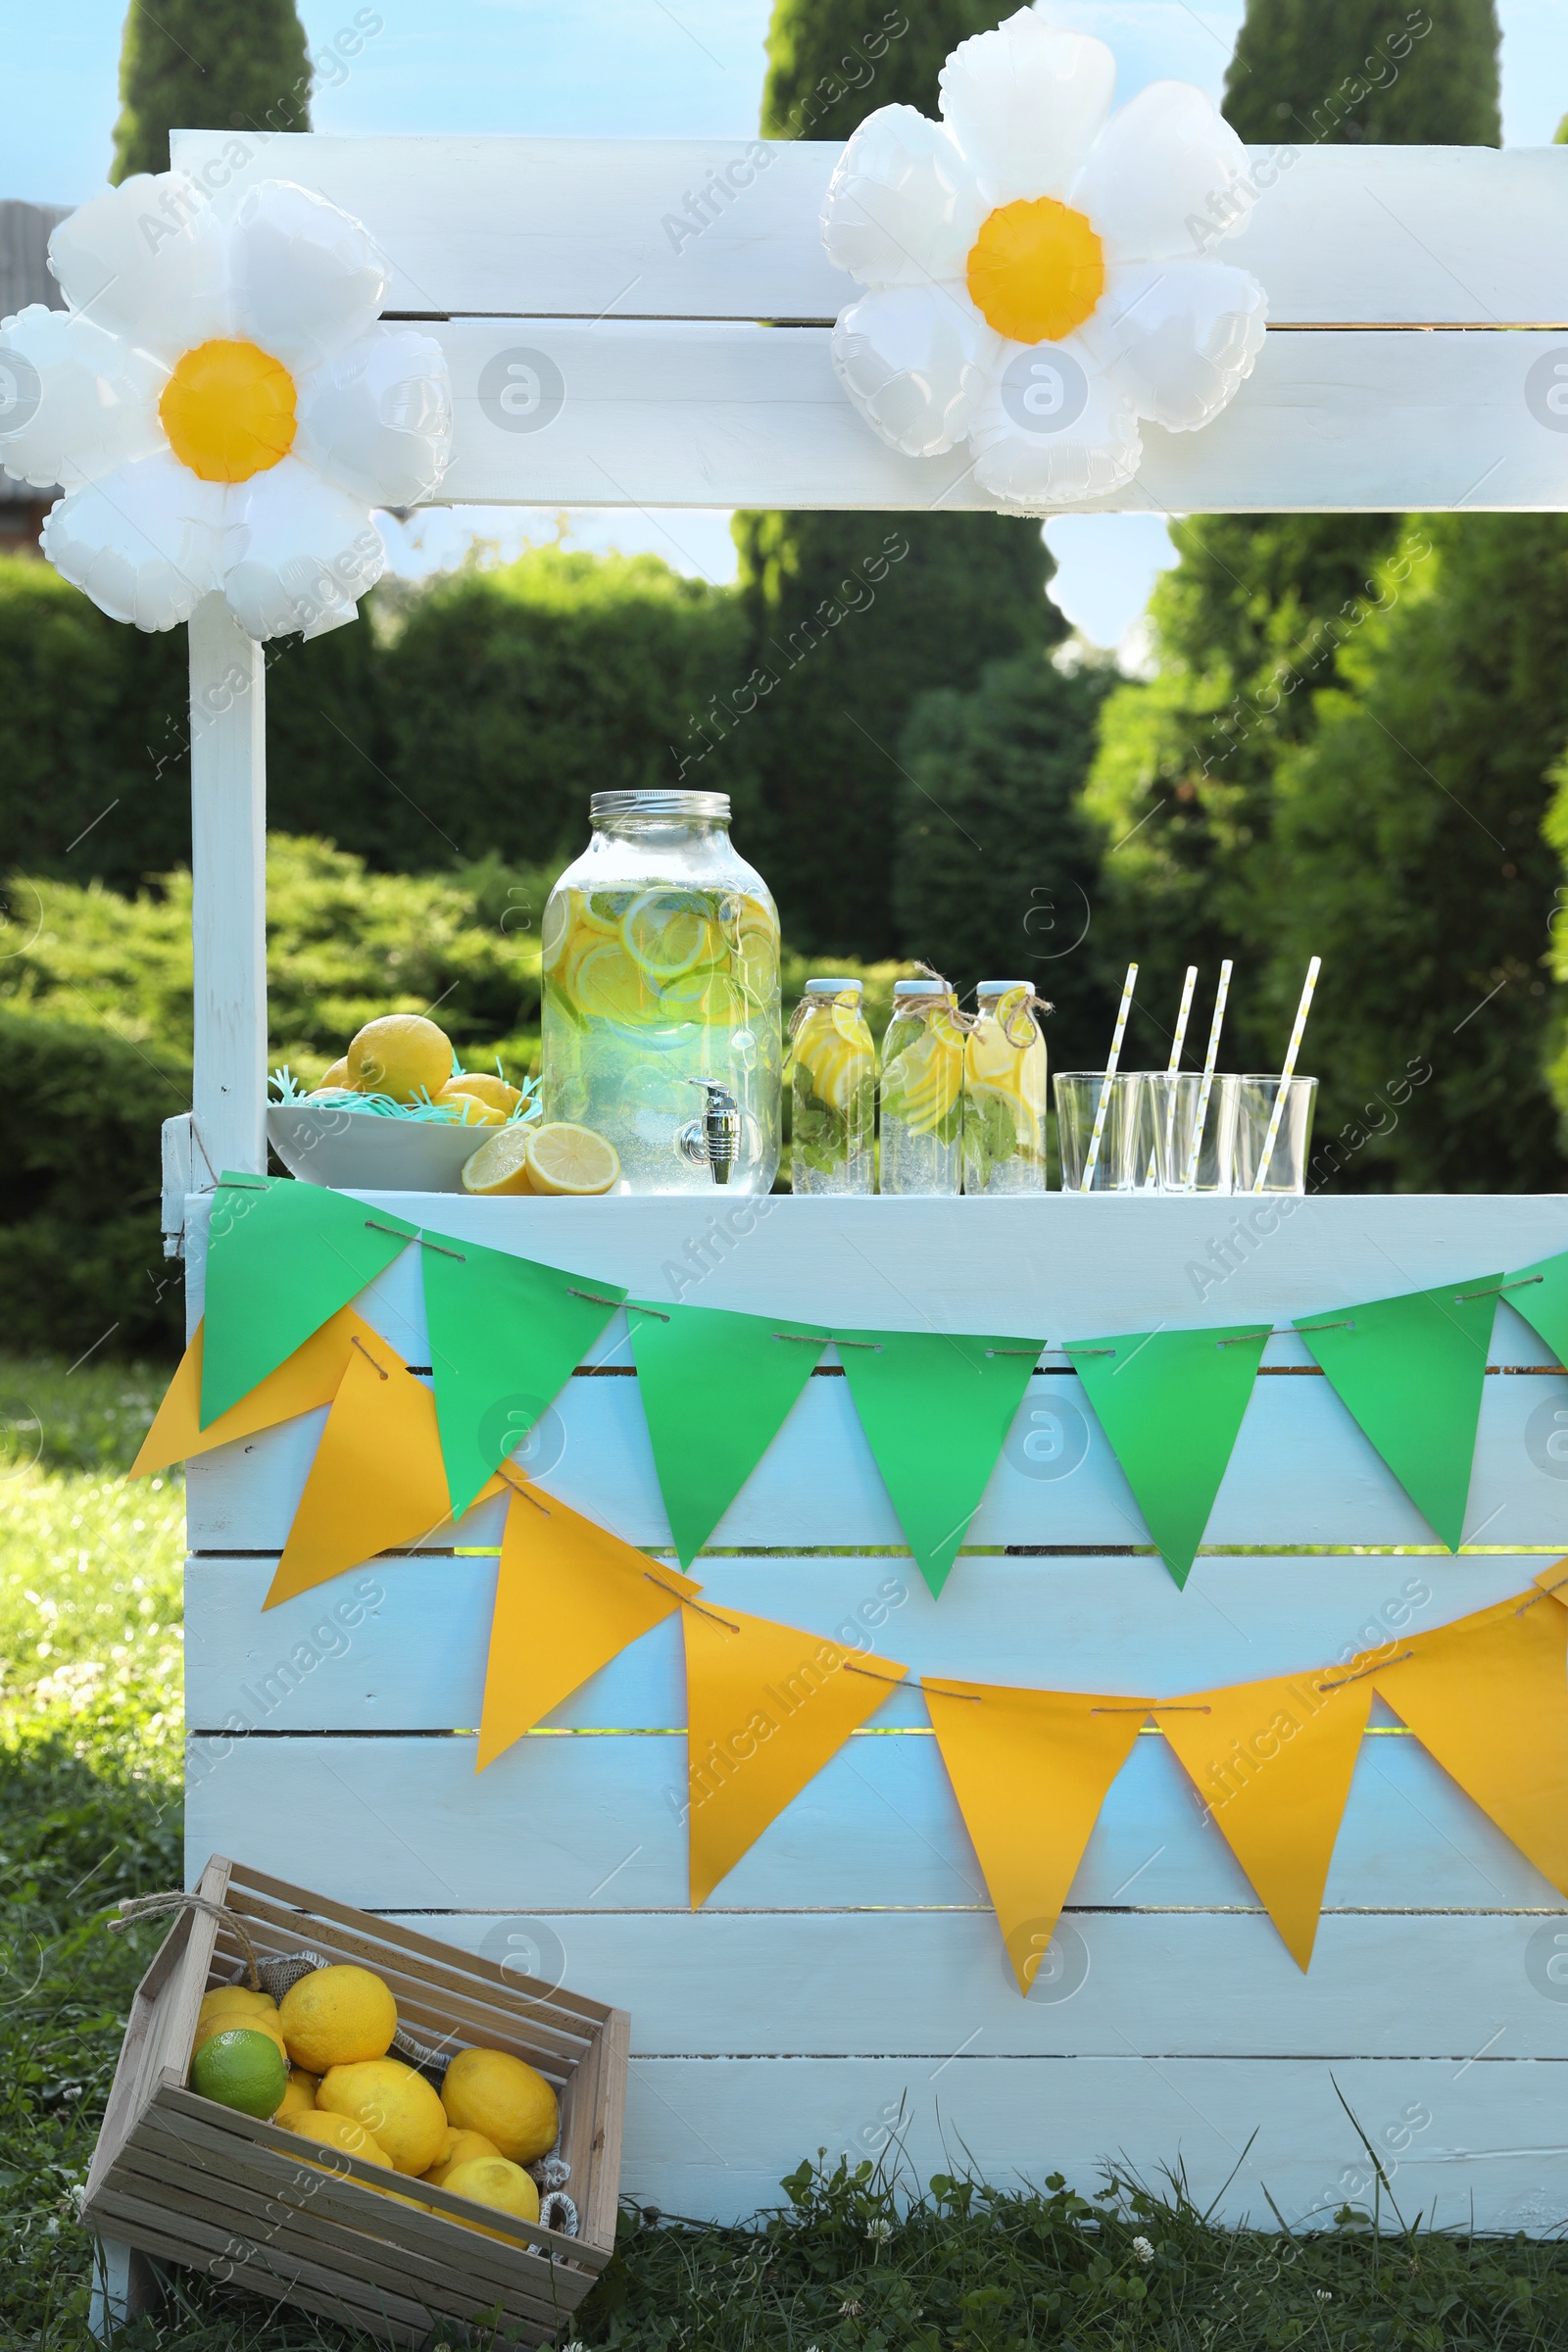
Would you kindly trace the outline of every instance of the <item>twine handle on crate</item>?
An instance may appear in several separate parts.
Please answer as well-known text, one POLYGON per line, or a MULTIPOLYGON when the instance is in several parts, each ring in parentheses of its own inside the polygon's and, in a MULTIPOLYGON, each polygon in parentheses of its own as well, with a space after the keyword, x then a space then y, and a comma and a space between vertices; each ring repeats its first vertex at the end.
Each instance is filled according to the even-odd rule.
POLYGON ((162 1914, 189 1910, 205 1913, 232 1930, 243 1949, 250 1978, 250 1990, 260 1991, 262 1987, 256 1949, 242 1920, 234 1911, 193 1892, 177 1889, 133 1898, 123 1898, 118 1903, 121 1917, 107 1922, 110 1932, 120 1931, 162 1914))

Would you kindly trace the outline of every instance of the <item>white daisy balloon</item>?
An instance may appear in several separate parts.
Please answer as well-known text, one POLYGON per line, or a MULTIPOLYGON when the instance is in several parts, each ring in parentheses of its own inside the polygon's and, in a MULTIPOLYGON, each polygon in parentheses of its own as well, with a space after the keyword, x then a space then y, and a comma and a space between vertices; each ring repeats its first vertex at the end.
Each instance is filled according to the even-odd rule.
POLYGON ((369 510, 416 503, 437 488, 451 456, 452 403, 445 354, 428 335, 378 322, 388 269, 365 227, 335 206, 287 181, 258 183, 227 216, 174 172, 132 177, 63 221, 50 239, 50 265, 71 306, 64 313, 35 305, 0 324, 0 466, 18 479, 67 492, 48 514, 41 544, 53 564, 112 617, 157 631, 186 620, 204 597, 219 591, 252 638, 318 634, 355 618, 358 598, 379 577, 386 558, 369 510))
POLYGON ((960 44, 942 69, 940 123, 902 104, 877 111, 851 137, 828 189, 822 224, 827 254, 869 290, 840 315, 833 338, 834 367, 855 404, 883 440, 906 456, 937 456, 968 438, 976 482, 1002 506, 1033 513, 1113 493, 1134 478, 1142 457, 1141 419, 1177 431, 1200 429, 1225 407, 1251 368, 1265 335, 1266 296, 1250 274, 1208 258, 1208 246, 1247 218, 1246 149, 1201 91, 1184 82, 1156 81, 1113 115, 1114 57, 1100 40, 1054 27, 1043 4, 960 44))

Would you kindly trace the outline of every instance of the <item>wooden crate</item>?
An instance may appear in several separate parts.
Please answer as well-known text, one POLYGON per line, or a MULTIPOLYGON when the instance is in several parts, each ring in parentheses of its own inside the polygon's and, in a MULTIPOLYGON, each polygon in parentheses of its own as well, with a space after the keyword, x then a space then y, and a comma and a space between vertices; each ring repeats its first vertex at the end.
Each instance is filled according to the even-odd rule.
POLYGON ((198 2096, 185 2087, 200 2001, 209 1986, 236 1980, 244 1953, 237 1934, 209 1914, 184 1912, 139 1985, 87 2185, 83 2219, 99 2234, 410 2346, 423 2341, 434 2324, 537 2344, 554 2337, 594 2283, 613 2248, 629 2031, 627 2015, 233 1862, 214 1856, 199 1881, 200 1895, 241 1918, 261 1958, 304 1949, 373 1968, 393 1990, 401 2024, 423 2042, 499 2047, 525 2059, 550 2080, 561 2101, 560 2154, 569 2166, 580 2235, 527 2226, 424 2182, 416 2185, 423 2212, 377 2192, 385 2171, 332 2151, 308 2160, 301 2139, 198 2096), (482 2221, 499 2238, 460 2227, 457 2216, 482 2221))

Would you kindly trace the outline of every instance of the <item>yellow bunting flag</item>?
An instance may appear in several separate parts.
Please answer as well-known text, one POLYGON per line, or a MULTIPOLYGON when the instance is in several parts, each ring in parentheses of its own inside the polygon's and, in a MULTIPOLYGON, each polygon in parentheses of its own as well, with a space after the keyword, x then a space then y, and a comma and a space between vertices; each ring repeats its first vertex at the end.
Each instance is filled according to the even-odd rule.
POLYGON ((1375 1689, 1453 1780, 1560 1892, 1568 1896, 1568 1608, 1537 1590, 1410 1640, 1375 1677, 1375 1689))
POLYGON ((279 1366, 204 1431, 199 1424, 205 1324, 199 1323, 127 1476, 148 1475, 333 1401, 352 1351, 352 1336, 374 1339, 369 1327, 349 1307, 336 1312, 279 1366))
POLYGON ((1032 1985, 1110 1784, 1130 1752, 1151 1701, 1092 1693, 1062 1693, 932 1679, 922 1674, 921 1685, 950 1780, 991 1893, 1007 1955, 1025 1995, 1032 1985))
POLYGON ((1352 1665, 1194 1693, 1152 1710, 1290 1951, 1303 1972, 1310 1962, 1326 1880, 1371 1703, 1374 1682, 1352 1665))
POLYGON ((687 1680, 690 1901, 697 1908, 799 1791, 828 1762, 855 1729, 884 1701, 907 1669, 880 1658, 862 1667, 831 1640, 704 1601, 682 1609, 687 1680))
POLYGON ((653 1560, 551 1495, 537 1494, 515 1482, 501 1553, 489 1647, 476 1770, 482 1771, 558 1704, 636 1640, 679 1609, 681 1596, 695 1596, 703 1588, 662 1561, 653 1560))
MULTIPOLYGON (((389 1548, 402 1547, 427 1535, 450 1517, 450 1503, 433 1396, 384 1339, 365 1326, 351 1340, 349 1358, 277 1569, 263 1605, 269 1609, 389 1548)), ((475 1501, 502 1491, 499 1476, 492 1479, 475 1501)))

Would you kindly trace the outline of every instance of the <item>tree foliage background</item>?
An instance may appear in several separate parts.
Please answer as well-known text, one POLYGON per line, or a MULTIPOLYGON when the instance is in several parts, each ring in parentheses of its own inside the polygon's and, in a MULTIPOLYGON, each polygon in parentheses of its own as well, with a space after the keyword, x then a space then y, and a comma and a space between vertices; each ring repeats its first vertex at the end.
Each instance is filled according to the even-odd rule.
POLYGON ((112 178, 117 183, 136 173, 170 170, 169 131, 174 127, 296 131, 308 129, 311 73, 305 33, 293 0, 160 0, 156 12, 132 0, 122 35, 120 89, 122 110, 115 128, 112 178))

